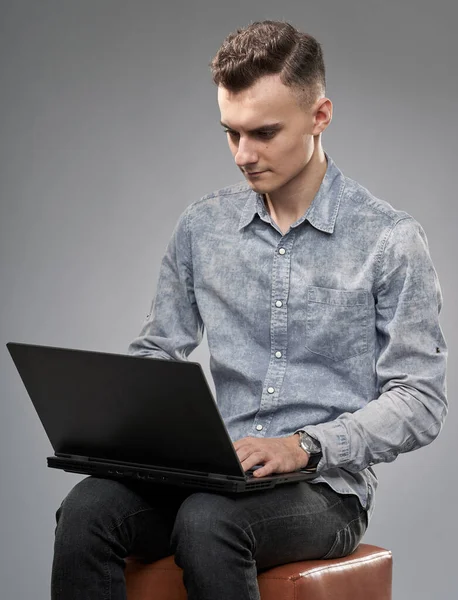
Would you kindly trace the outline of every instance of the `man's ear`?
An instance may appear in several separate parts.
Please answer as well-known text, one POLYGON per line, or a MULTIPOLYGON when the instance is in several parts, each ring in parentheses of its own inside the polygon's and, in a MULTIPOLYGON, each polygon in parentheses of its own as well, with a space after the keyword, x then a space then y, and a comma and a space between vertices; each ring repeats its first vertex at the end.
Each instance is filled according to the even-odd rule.
POLYGON ((313 110, 314 114, 313 115, 314 124, 312 132, 312 135, 317 135, 323 132, 327 128, 330 123, 332 119, 333 105, 330 99, 323 97, 317 101, 313 110))

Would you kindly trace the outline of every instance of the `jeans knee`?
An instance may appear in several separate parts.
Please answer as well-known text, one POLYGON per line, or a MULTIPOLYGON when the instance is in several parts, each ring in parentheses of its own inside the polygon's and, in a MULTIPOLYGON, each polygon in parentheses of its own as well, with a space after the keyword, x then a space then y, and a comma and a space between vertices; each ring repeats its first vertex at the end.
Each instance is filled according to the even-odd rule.
POLYGON ((250 535, 250 530, 244 526, 244 519, 237 509, 235 501, 228 497, 214 494, 196 493, 188 497, 181 506, 176 517, 171 539, 172 549, 176 556, 177 562, 180 566, 185 562, 195 559, 204 552, 207 556, 213 552, 215 555, 219 554, 222 546, 226 548, 247 548, 252 549, 253 541, 250 535))
POLYGON ((226 498, 204 493, 196 493, 189 496, 182 504, 177 514, 174 530, 177 532, 186 532, 190 534, 209 533, 215 529, 226 517, 229 500, 226 498))

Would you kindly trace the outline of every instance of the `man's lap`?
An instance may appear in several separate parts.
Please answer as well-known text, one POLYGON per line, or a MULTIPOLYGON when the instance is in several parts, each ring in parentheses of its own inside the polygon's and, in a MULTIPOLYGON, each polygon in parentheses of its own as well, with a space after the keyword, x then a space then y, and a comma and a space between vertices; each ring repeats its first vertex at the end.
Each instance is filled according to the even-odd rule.
POLYGON ((174 552, 179 537, 185 535, 200 539, 196 549, 207 543, 211 546, 211 538, 224 528, 237 527, 239 537, 245 535, 259 569, 266 569, 278 564, 314 558, 333 557, 348 554, 356 547, 366 528, 366 516, 356 496, 336 494, 327 484, 303 482, 281 485, 275 488, 252 493, 223 495, 210 493, 186 491, 180 488, 115 481, 88 477, 75 487, 64 502, 69 506, 84 511, 90 520, 92 515, 97 515, 112 534, 122 536, 128 553, 149 562, 174 552))

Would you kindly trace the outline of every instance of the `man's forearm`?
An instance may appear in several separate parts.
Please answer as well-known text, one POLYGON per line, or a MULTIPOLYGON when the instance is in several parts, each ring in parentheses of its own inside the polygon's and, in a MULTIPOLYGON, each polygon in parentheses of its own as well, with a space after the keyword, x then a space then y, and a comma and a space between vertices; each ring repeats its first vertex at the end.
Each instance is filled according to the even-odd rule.
POLYGON ((385 392, 377 399, 370 402, 362 409, 353 413, 345 413, 333 421, 312 426, 304 426, 304 430, 321 443, 323 457, 318 467, 318 471, 339 467, 354 472, 358 472, 372 465, 382 462, 391 462, 401 453, 417 449, 432 442, 439 433, 447 413, 446 397, 440 394, 433 397, 427 397, 406 386, 397 386, 385 392))

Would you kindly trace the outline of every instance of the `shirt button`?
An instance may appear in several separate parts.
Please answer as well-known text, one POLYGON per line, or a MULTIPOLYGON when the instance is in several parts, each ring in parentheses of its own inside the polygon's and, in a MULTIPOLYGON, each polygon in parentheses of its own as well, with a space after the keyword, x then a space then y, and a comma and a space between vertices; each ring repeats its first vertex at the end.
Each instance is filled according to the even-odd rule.
POLYGON ((273 394, 275 391, 276 390, 272 387, 268 387, 267 390, 267 391, 269 394, 273 394))
POLYGON ((256 427, 257 432, 258 431, 261 431, 263 428, 264 427, 260 424, 259 423, 256 427))
POLYGON ((275 302, 275 306, 279 308, 282 307, 283 303, 283 302, 279 300, 275 302))
POLYGON ((285 248, 281 248, 278 250, 279 254, 284 255, 286 252, 285 248))
POLYGON ((278 350, 275 354, 275 357, 278 359, 282 357, 282 353, 279 351, 278 350))

